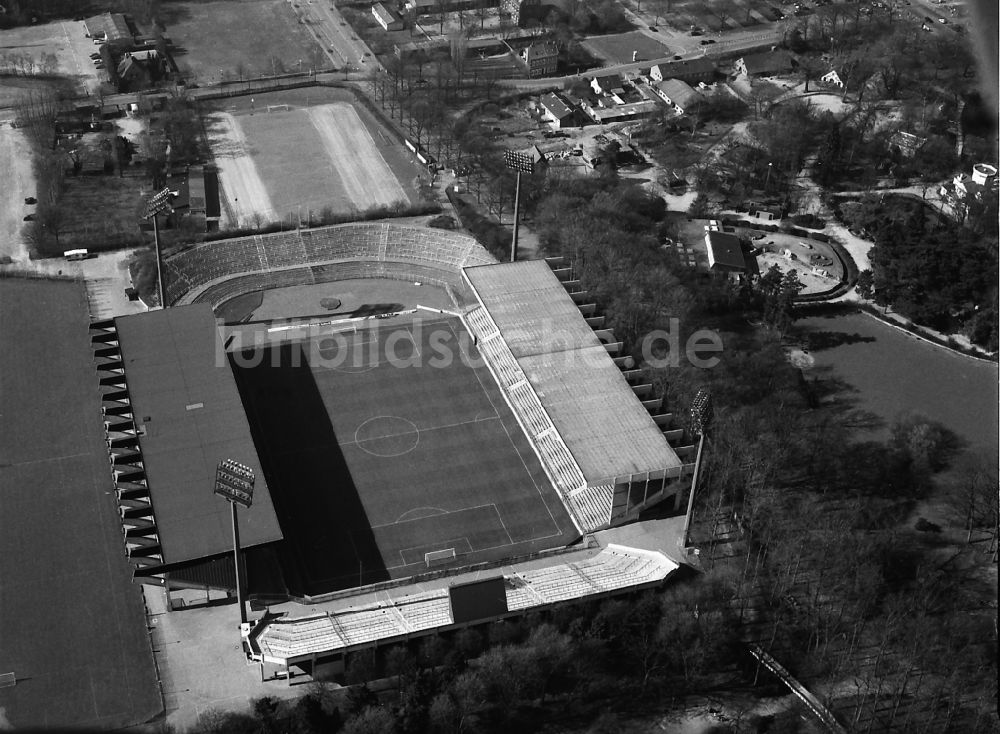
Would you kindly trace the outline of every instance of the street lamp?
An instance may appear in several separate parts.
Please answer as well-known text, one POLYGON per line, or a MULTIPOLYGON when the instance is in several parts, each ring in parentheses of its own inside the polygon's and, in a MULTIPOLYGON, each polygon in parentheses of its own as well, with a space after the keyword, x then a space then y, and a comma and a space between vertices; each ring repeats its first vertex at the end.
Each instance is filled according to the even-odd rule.
POLYGON ((167 301, 162 272, 160 243, 158 227, 157 215, 164 212, 172 212, 173 210, 169 200, 172 194, 169 188, 165 187, 148 199, 143 215, 143 219, 152 219, 153 225, 159 296, 161 308, 167 308, 167 301))
POLYGON ((516 261, 519 229, 519 208, 521 173, 533 174, 534 170, 534 161, 530 154, 511 150, 506 150, 504 154, 505 163, 508 168, 516 171, 516 182, 514 216, 514 224, 511 251, 511 262, 516 261))
POLYGON ((773 164, 772 162, 769 162, 768 165, 767 173, 765 181, 765 185, 764 189, 767 190, 773 164))
POLYGON ((220 460, 217 470, 214 493, 223 497, 229 501, 231 506, 232 529, 234 552, 234 565, 237 599, 240 612, 241 628, 248 623, 244 599, 237 513, 238 504, 248 509, 252 503, 255 475, 250 467, 231 459, 220 460))
POLYGON ((708 391, 704 389, 700 389, 692 402, 689 413, 690 417, 689 427, 691 432, 699 436, 699 440, 692 480, 681 540, 682 548, 688 548, 690 525, 693 513, 693 507, 701 461, 705 436, 712 417, 711 397, 708 391))

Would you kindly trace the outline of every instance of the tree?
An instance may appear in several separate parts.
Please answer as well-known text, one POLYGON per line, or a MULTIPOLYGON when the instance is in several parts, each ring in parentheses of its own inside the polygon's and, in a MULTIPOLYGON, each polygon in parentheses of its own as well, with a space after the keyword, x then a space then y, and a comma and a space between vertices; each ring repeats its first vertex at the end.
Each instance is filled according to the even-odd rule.
POLYGON ((859 273, 855 286, 855 290, 861 298, 871 301, 874 297, 874 277, 871 269, 865 269, 859 273))
POLYGON ((345 734, 384 734, 395 729, 395 718, 389 710, 381 706, 373 705, 366 708, 347 721, 343 730, 345 734))
POLYGON ((820 76, 827 67, 825 63, 820 59, 810 56, 803 56, 799 58, 799 69, 804 81, 804 92, 809 93, 809 82, 820 76))

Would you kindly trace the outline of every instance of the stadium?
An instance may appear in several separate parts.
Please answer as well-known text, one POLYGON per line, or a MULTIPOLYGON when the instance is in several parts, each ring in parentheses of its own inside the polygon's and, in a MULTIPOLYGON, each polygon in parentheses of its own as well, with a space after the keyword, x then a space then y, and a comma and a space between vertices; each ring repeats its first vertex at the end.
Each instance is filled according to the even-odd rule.
POLYGON ((251 659, 284 667, 343 655, 353 650, 502 618, 579 599, 620 593, 659 584, 679 566, 661 551, 608 542, 604 532, 634 521, 644 510, 665 502, 678 506, 695 468, 684 430, 653 396, 572 274, 559 260, 498 263, 469 236, 385 221, 348 224, 207 242, 177 252, 163 259, 168 308, 91 324, 109 454, 126 548, 137 581, 171 589, 235 589, 229 506, 213 493, 217 464, 229 458, 249 466, 257 477, 252 507, 239 511, 239 532, 252 608, 293 599, 306 613, 294 616, 264 615, 242 632, 251 659))

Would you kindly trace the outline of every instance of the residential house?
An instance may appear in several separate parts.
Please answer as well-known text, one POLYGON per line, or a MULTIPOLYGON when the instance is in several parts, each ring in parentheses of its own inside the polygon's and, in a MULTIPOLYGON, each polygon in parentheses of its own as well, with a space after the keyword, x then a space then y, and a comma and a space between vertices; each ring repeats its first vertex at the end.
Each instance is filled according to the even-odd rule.
POLYGON ((702 58, 658 64, 651 67, 649 75, 653 81, 662 81, 670 78, 679 79, 689 84, 696 84, 700 82, 710 83, 714 80, 717 69, 715 62, 709 58, 702 58))
POLYGON ((754 275, 757 271, 756 259, 752 254, 744 253, 741 239, 733 234, 729 234, 706 227, 705 241, 710 271, 734 279, 754 275))
POLYGON ((952 181, 946 183, 940 187, 939 194, 945 199, 954 204, 982 200, 986 192, 995 191, 997 187, 998 175, 998 170, 995 166, 984 163, 978 163, 973 166, 972 174, 961 173, 955 176, 952 181))
POLYGON ((392 31, 401 30, 404 26, 402 20, 391 10, 379 2, 372 5, 371 11, 373 16, 378 24, 386 31, 392 31))
POLYGON ((596 94, 611 95, 619 94, 624 92, 624 86, 623 81, 620 75, 608 75, 595 77, 591 81, 591 87, 596 94))
POLYGON ((657 83, 654 87, 658 95, 674 108, 679 114, 683 114, 694 106, 702 99, 702 95, 683 81, 678 79, 667 79, 657 83))
POLYGON ((151 77, 145 65, 134 59, 130 54, 126 54, 119 63, 116 69, 118 80, 118 92, 131 92, 140 90, 149 86, 151 77))
POLYGON ((559 129, 578 126, 578 113, 576 108, 561 95, 555 92, 543 95, 539 101, 543 118, 555 129, 559 129))
POLYGON ((843 88, 845 84, 835 69, 832 69, 820 77, 820 81, 827 84, 841 88, 843 88))
POLYGON ((553 41, 541 41, 530 44, 520 52, 519 57, 526 67, 530 78, 549 76, 555 74, 558 64, 558 48, 553 41))
POLYGON ((771 51, 752 54, 739 58, 734 65, 734 69, 737 74, 750 77, 757 76, 766 76, 791 72, 795 66, 789 53, 780 49, 771 51))

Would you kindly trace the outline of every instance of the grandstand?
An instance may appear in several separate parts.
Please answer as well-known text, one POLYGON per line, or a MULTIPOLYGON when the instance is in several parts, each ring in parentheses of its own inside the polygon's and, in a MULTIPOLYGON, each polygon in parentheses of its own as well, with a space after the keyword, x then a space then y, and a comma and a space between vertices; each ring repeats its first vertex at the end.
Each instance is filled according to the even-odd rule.
POLYGON ((670 444, 684 434, 680 429, 663 430, 660 424, 671 419, 653 420, 649 409, 659 410, 659 401, 642 402, 638 395, 648 393, 650 385, 630 386, 608 353, 618 345, 604 343, 582 315, 575 297, 546 262, 524 261, 519 263, 466 267, 462 273, 478 303, 464 315, 469 329, 477 338, 483 357, 551 479, 582 529, 589 532, 633 519, 645 508, 678 495, 694 468, 670 444))
POLYGON ((481 571, 474 574, 476 584, 487 585, 491 580, 502 579, 505 598, 499 604, 473 619, 458 619, 452 590, 463 585, 465 577, 455 577, 425 584, 420 591, 409 586, 381 592, 378 599, 359 604, 356 598, 343 599, 325 605, 321 613, 299 618, 262 619, 250 632, 247 640, 251 659, 259 662, 287 666, 316 659, 342 655, 353 650, 455 629, 548 608, 561 603, 602 597, 659 585, 679 566, 659 552, 610 544, 604 549, 587 549, 525 565, 499 568, 488 580, 481 571))
POLYGON ((382 221, 347 224, 219 240, 196 245, 166 257, 163 263, 168 300, 173 306, 205 301, 216 307, 227 300, 250 290, 327 282, 360 277, 371 277, 412 280, 416 275, 443 287, 462 288, 461 268, 470 265, 493 263, 494 259, 471 237, 447 231, 382 221))

